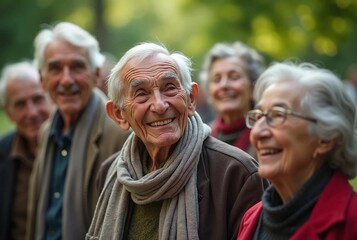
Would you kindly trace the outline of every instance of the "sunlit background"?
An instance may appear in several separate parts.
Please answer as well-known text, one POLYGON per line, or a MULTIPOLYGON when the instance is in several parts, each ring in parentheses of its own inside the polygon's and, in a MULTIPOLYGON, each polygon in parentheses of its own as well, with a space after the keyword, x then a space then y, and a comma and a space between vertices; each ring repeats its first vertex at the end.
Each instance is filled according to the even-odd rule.
MULTIPOLYGON (((0 17, 0 68, 9 63, 25 59, 31 59, 33 55, 33 40, 39 30, 61 21, 68 21, 79 25, 94 35, 100 43, 102 51, 110 53, 118 59, 131 47, 140 42, 152 41, 164 43, 169 49, 182 52, 193 60, 194 68, 193 77, 196 81, 205 52, 217 42, 226 42, 241 41, 255 48, 265 57, 267 65, 274 61, 280 61, 288 59, 296 61, 308 61, 331 70, 344 79, 348 66, 357 62, 357 0, 301 0, 297 1, 275 0, 273 5, 272 1, 260 0, 177 0, 173 1, 165 0, 73 0, 69 1, 53 0, 1 0, 0 5, 1 12, 0 17)), ((0 134, 7 130, 9 126, 5 116, 0 112, 0 134)))
MULTIPOLYGON (((344 79, 348 66, 357 62, 357 0, 303 0, 295 1, 277 0, 273 1, 259 0, 151 0, 69 0, 0 0, 0 68, 9 63, 25 59, 31 59, 33 55, 33 39, 40 29, 61 21, 68 21, 79 25, 94 35, 100 43, 102 51, 111 53, 118 59, 131 47, 140 42, 152 41, 164 43, 169 49, 182 52, 193 60, 194 66, 193 77, 196 81, 205 52, 217 42, 226 42, 241 41, 257 49, 266 59, 267 66, 273 61, 279 61, 290 59, 297 61, 308 61, 331 70, 344 79)), ((0 135, 13 127, 0 110, 0 135)))

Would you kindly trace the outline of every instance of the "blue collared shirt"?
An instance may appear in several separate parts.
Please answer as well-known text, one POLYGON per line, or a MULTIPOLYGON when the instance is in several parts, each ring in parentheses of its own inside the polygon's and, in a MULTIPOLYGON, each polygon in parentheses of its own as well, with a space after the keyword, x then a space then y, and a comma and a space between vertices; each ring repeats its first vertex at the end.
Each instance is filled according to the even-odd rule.
POLYGON ((64 189, 68 164, 69 162, 69 157, 71 149, 71 144, 73 137, 75 129, 75 125, 72 125, 70 129, 66 134, 62 136, 61 132, 63 127, 63 120, 58 112, 57 112, 54 118, 54 121, 51 129, 50 138, 54 145, 54 153, 51 172, 48 203, 46 214, 46 228, 45 235, 44 239, 51 240, 62 240, 62 211, 64 195, 64 189))

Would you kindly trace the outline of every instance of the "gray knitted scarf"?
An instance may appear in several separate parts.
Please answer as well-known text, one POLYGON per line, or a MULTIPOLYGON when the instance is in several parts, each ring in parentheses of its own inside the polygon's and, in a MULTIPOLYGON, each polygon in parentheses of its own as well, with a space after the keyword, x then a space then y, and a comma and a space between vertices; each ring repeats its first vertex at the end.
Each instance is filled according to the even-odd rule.
MULTIPOLYGON (((64 189, 62 225, 62 238, 68 240, 74 240, 84 238, 89 223, 84 221, 86 213, 83 206, 83 184, 84 174, 87 157, 87 150, 89 136, 100 104, 104 104, 101 100, 94 92, 87 106, 78 121, 72 141, 70 155, 64 189)), ((43 175, 43 186, 41 186, 37 214, 36 239, 41 239, 44 237, 45 229, 45 219, 49 197, 50 180, 52 172, 51 170, 53 162, 52 160, 53 156, 54 146, 53 142, 49 141, 47 143, 45 156, 43 156, 45 171, 43 175)))
POLYGON ((161 209, 159 223, 159 239, 199 239, 198 234, 198 209, 197 178, 197 167, 200 157, 203 142, 210 134, 210 128, 203 123, 199 115, 196 112, 189 120, 184 134, 178 143, 175 149, 162 168, 143 176, 143 168, 141 158, 142 154, 138 148, 140 141, 136 135, 132 134, 125 143, 119 155, 108 172, 107 181, 98 201, 94 217, 90 228, 86 240, 103 239, 124 239, 124 227, 127 216, 127 211, 130 198, 137 204, 146 204, 155 201, 163 200, 163 204, 161 209))

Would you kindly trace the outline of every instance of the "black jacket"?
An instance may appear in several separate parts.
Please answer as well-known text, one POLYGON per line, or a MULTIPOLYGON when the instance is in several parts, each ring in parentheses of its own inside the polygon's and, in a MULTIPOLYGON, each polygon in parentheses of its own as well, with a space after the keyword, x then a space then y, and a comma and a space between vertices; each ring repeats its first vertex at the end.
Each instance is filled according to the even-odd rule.
POLYGON ((13 200, 14 189, 15 179, 15 162, 10 157, 10 153, 12 144, 15 136, 15 132, 11 132, 6 135, 0 139, 0 240, 4 240, 9 239, 10 219, 13 200))

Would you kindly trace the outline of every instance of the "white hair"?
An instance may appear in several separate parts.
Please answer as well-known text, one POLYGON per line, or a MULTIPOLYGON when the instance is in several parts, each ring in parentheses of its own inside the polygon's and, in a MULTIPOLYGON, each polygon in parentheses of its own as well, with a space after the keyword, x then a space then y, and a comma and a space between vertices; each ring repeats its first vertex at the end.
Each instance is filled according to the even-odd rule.
POLYGON ((152 56, 159 54, 163 54, 170 57, 176 64, 180 75, 180 80, 186 93, 190 94, 192 88, 191 67, 192 63, 188 58, 180 53, 170 53, 165 46, 153 43, 141 43, 128 50, 112 70, 108 80, 108 95, 111 100, 117 105, 121 108, 123 108, 123 102, 124 90, 122 87, 122 83, 123 79, 120 78, 120 74, 122 70, 126 65, 130 61, 134 59, 140 62, 152 56))
POLYGON ((61 22, 56 25, 52 28, 46 29, 41 30, 35 39, 34 44, 35 51, 34 58, 34 62, 36 67, 40 70, 42 70, 44 66, 44 56, 47 45, 57 39, 61 39, 66 41, 75 46, 87 49, 92 70, 95 71, 96 69, 101 67, 105 59, 105 57, 101 54, 98 42, 93 36, 83 29, 78 26, 71 23, 65 22, 61 22))
POLYGON ((342 81, 334 74, 328 70, 319 68, 314 65, 307 63, 295 64, 288 61, 283 63, 275 63, 262 74, 257 81, 254 91, 254 99, 258 102, 266 88, 275 83, 290 81, 291 82, 296 82, 303 86, 305 91, 300 101, 301 107, 305 114, 313 118, 317 119, 317 123, 309 123, 309 130, 312 135, 326 141, 336 140, 336 147, 329 153, 327 160, 332 168, 340 169, 342 173, 350 179, 354 178, 357 174, 357 130, 355 124, 355 116, 356 108, 353 102, 346 92, 342 81))
POLYGON ((34 65, 29 61, 24 61, 7 65, 3 68, 0 80, 0 105, 3 109, 7 103, 7 93, 6 89, 10 80, 25 79, 30 77, 34 79, 37 79, 40 83, 40 79, 38 71, 34 65))

